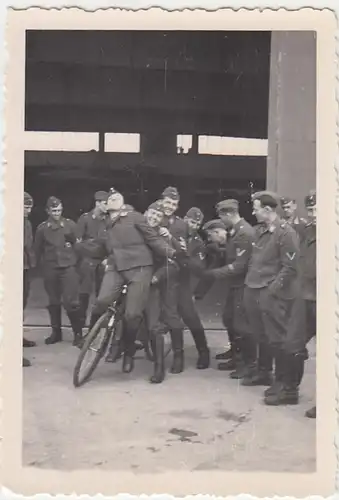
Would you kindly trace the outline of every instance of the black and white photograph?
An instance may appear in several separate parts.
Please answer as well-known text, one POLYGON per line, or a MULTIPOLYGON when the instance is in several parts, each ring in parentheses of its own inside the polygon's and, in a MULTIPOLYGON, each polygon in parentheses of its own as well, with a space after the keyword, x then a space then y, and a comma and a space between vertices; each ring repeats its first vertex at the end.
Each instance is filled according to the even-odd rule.
POLYGON ((317 171, 317 32, 313 30, 237 30, 197 30, 193 25, 178 29, 71 29, 25 29, 24 180, 18 184, 23 202, 22 277, 22 341, 22 466, 54 471, 130 471, 137 475, 173 472, 259 472, 313 474, 317 472, 317 412, 322 410, 317 395, 317 253, 318 176, 317 171))

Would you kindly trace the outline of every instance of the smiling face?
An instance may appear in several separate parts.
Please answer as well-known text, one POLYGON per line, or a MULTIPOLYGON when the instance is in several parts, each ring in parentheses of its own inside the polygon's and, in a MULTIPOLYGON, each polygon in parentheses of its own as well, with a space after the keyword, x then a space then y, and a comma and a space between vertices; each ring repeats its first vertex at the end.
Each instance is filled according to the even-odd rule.
POLYGON ((163 212, 151 208, 147 210, 145 214, 147 222, 150 227, 157 227, 160 225, 163 218, 163 212))
POLYGON ((227 237, 227 233, 225 229, 219 228, 214 228, 209 230, 208 229, 207 235, 208 233, 208 240, 212 242, 213 243, 222 244, 226 242, 227 237))
POLYGON ((56 221, 58 221, 61 219, 63 208, 62 204, 57 205, 59 206, 48 208, 47 212, 50 218, 56 221))
POLYGON ((297 206, 295 202, 291 201, 283 206, 283 211, 286 218, 289 219, 296 213, 297 206))
POLYGON ((261 201, 257 199, 253 201, 253 214, 258 219, 256 220, 260 223, 265 222, 269 220, 269 211, 268 207, 263 207, 261 203, 261 201))
POLYGON ((177 210, 179 206, 179 200, 170 198, 168 197, 164 197, 162 201, 162 204, 165 215, 168 217, 172 216, 177 210))

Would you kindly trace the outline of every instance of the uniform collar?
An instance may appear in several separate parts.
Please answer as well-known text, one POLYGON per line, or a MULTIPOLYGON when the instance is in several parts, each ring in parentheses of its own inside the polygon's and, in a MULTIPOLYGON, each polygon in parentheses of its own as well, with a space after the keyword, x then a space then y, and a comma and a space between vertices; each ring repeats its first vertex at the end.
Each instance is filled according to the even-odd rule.
POLYGON ((65 219, 63 218, 62 218, 58 221, 53 220, 55 219, 49 218, 47 221, 47 227, 49 227, 53 229, 56 229, 60 227, 64 227, 65 223, 65 219))
POLYGON ((277 227, 281 224, 281 220, 279 216, 277 216, 268 226, 264 224, 262 230, 263 233, 268 232, 272 234, 276 231, 277 227))

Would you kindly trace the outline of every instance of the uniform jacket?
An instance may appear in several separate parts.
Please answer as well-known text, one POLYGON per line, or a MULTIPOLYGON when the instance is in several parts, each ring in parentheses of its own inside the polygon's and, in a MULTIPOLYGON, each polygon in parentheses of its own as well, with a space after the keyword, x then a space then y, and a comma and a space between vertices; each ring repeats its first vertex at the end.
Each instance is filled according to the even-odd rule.
POLYGON ((159 236, 155 230, 148 225, 145 217, 141 214, 135 211, 122 211, 114 221, 110 221, 103 236, 98 239, 99 249, 102 253, 102 257, 108 256, 108 265, 119 271, 124 271, 138 267, 148 266, 152 266, 154 262, 152 252, 163 257, 172 257, 176 251, 159 236))
POLYGON ((289 224, 277 217, 273 223, 269 227, 262 225, 256 226, 255 237, 247 275, 244 283, 251 288, 260 288, 269 287, 271 293, 285 299, 294 298, 297 290, 297 277, 300 252, 299 243, 299 239, 296 232, 289 224))
POLYGON ((202 273, 206 267, 206 252, 205 245, 202 239, 199 234, 195 234, 189 236, 186 242, 187 244, 187 254, 179 261, 182 268, 182 274, 189 273, 187 274, 193 273, 198 276, 202 274, 202 273))
POLYGON ((50 218, 38 226, 35 237, 34 246, 38 264, 42 260, 46 267, 58 268, 64 268, 72 266, 76 264, 76 254, 74 250, 74 246, 76 242, 76 225, 74 221, 62 217, 59 221, 55 221, 50 218))
POLYGON ((214 269, 208 272, 210 275, 218 279, 227 278, 227 284, 231 287, 243 287, 248 268, 248 266, 252 251, 255 232, 254 228, 245 220, 241 219, 232 229, 229 233, 229 237, 226 244, 226 252, 225 259, 226 265, 214 269))
POLYGON ((301 237, 304 230, 307 223, 307 222, 304 218, 300 218, 297 216, 295 217, 287 219, 286 218, 282 219, 285 220, 288 224, 292 225, 291 226, 296 232, 301 237))
POLYGON ((96 240, 102 236, 106 229, 107 225, 107 216, 99 217, 95 215, 93 209, 91 212, 82 214, 79 219, 77 223, 76 233, 77 239, 77 243, 76 248, 78 253, 83 257, 90 256, 94 245, 94 249, 96 246, 96 240))
POLYGON ((300 274, 301 282, 302 298, 308 300, 316 300, 316 224, 306 224, 300 246, 300 274))
MULTIPOLYGON (((177 280, 178 276, 179 268, 178 262, 168 256, 165 257, 157 255, 154 255, 154 275, 157 279, 158 283, 167 280, 177 280)), ((159 238, 164 240, 169 246, 179 252, 180 252, 180 245, 178 241, 174 238, 167 238, 159 234, 160 226, 159 228, 155 228, 155 230, 159 236, 159 238)))
POLYGON ((165 216, 163 217, 162 226, 167 228, 175 239, 179 241, 180 237, 187 241, 189 237, 189 231, 187 223, 181 218, 175 215, 174 215, 170 217, 165 216))
POLYGON ((29 269, 34 268, 36 264, 36 260, 33 245, 33 234, 31 222, 25 216, 24 221, 24 246, 23 265, 24 269, 29 269))
MULTIPOLYGON (((207 243, 205 246, 205 269, 212 270, 221 266, 225 264, 226 258, 226 245, 219 245, 215 243, 207 243)), ((209 291, 212 287, 214 283, 214 277, 206 273, 199 281, 196 286, 194 293, 195 298, 199 300, 203 298, 209 291)))

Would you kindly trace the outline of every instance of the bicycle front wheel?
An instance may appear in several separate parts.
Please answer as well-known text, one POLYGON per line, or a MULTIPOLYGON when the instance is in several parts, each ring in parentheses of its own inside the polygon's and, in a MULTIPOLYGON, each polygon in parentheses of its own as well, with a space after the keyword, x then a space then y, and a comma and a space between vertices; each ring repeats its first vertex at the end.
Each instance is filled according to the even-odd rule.
POLYGON ((73 385, 76 387, 80 387, 88 381, 94 372, 100 360, 104 355, 107 349, 109 343, 111 332, 107 327, 113 313, 108 311, 100 317, 86 337, 73 372, 73 385))

